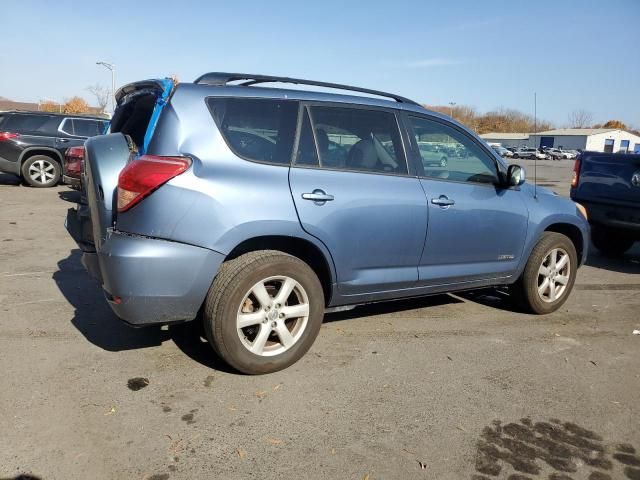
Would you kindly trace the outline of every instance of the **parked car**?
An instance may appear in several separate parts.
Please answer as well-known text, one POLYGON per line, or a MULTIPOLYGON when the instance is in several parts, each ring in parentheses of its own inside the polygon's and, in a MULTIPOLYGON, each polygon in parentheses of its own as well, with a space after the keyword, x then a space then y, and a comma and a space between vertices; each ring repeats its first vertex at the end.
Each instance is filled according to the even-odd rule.
POLYGON ((63 161, 63 169, 64 173, 63 178, 63 183, 74 189, 81 189, 81 174, 84 156, 84 146, 74 146, 76 147, 71 147, 66 150, 63 161))
POLYGON ((251 374, 272 372, 295 363, 311 346, 320 329, 325 312, 365 303, 492 286, 508 287, 524 309, 540 314, 552 312, 565 303, 588 248, 588 225, 575 203, 538 186, 536 197, 521 167, 507 164, 467 127, 398 95, 344 85, 260 75, 208 73, 191 83, 174 84, 171 80, 148 80, 125 85, 116 94, 117 106, 108 135, 91 138, 86 143, 83 188, 88 203, 68 212, 67 227, 83 251, 83 264, 101 284, 110 307, 121 319, 137 326, 199 320, 213 349, 236 370, 251 374), (420 143, 456 143, 464 155, 443 167, 431 168, 431 154, 420 143), (273 82, 301 84, 371 94, 386 99, 255 86, 273 82), (329 140, 340 146, 328 157, 329 140))
POLYGON ((621 255, 631 248, 635 241, 640 241, 640 154, 616 154, 593 152, 583 152, 575 161, 573 176, 570 193, 571 198, 583 204, 587 211, 591 230, 591 239, 595 247, 605 255, 621 255))
POLYGON ((418 142, 418 146, 422 158, 423 164, 428 165, 433 165, 442 167, 446 167, 448 162, 448 152, 442 150, 436 145, 430 143, 422 142, 418 142))
POLYGON ((503 146, 492 145, 491 148, 495 150, 501 157, 509 158, 513 157, 513 152, 512 152, 506 148, 502 147, 503 146))
POLYGON ((513 159, 524 158, 532 158, 545 159, 548 157, 543 153, 538 150, 538 149, 526 147, 521 147, 513 152, 513 159))
POLYGON ((0 112, 0 171, 17 175, 24 179, 29 185, 36 187, 51 187, 59 182, 63 174, 63 156, 68 147, 82 145, 87 138, 104 132, 108 121, 103 118, 36 112, 0 112))
POLYGON ((544 153, 549 157, 554 160, 567 159, 575 159, 576 154, 568 150, 564 150, 559 148, 549 148, 544 150, 544 153))

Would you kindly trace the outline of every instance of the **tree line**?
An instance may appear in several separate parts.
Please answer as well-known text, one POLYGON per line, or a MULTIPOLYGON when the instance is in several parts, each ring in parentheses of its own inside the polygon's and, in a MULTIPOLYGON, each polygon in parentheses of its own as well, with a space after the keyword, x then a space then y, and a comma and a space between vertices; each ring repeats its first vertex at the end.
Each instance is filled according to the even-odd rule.
MULTIPOLYGON (((542 119, 535 120, 533 116, 514 109, 502 108, 480 114, 475 107, 464 105, 424 105, 429 109, 452 117, 456 120, 479 134, 494 132, 507 133, 526 133, 549 130, 556 128, 552 122, 542 119)), ((594 123, 592 114, 585 110, 575 110, 568 115, 567 128, 610 128, 626 130, 639 135, 639 131, 631 128, 621 121, 613 119, 603 123, 594 123)))

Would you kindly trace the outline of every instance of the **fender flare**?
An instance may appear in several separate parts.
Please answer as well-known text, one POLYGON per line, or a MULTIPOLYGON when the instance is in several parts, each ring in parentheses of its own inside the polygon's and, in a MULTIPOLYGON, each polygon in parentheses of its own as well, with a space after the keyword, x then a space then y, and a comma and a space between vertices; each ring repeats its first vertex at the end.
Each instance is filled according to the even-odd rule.
POLYGON ((21 173, 23 163, 26 156, 31 152, 35 150, 40 151, 44 151, 53 153, 53 158, 58 161, 63 171, 63 158, 61 153, 56 149, 52 147, 44 147, 32 146, 34 147, 29 147, 22 151, 18 159, 19 169, 21 173))

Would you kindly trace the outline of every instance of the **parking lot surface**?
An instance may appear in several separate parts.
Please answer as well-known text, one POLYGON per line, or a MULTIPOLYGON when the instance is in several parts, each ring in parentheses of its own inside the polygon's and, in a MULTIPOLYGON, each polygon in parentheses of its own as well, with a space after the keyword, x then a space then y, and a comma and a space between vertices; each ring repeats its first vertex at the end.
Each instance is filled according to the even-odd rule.
MULTIPOLYGON (((368 305, 348 312, 327 315, 316 344, 300 362, 279 373, 255 377, 236 374, 218 361, 193 327, 131 329, 113 316, 99 288, 82 269, 79 251, 64 229, 64 217, 77 195, 67 188, 37 189, 21 186, 14 177, 0 174, 0 432, 0 478, 28 473, 42 479, 142 479, 165 480, 202 478, 409 479, 640 479, 640 336, 631 333, 640 327, 640 245, 621 259, 607 259, 592 250, 567 303, 554 315, 534 316, 515 312, 500 294, 490 290, 368 305)), ((567 197, 573 161, 539 161, 537 183, 567 197)), ((533 181, 533 161, 519 160, 533 181)))

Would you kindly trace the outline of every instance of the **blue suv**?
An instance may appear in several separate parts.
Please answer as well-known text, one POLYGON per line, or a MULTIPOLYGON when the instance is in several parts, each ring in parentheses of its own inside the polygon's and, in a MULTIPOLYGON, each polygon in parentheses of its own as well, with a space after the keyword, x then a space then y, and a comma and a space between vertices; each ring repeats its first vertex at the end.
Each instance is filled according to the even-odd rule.
POLYGON ((99 281, 115 314, 134 326, 202 320, 208 340, 219 356, 242 373, 259 374, 286 368, 305 354, 316 338, 325 312, 364 303, 495 286, 507 286, 523 308, 539 315, 557 310, 566 300, 587 254, 588 225, 583 207, 546 190, 526 184, 522 167, 504 164, 503 159, 464 126, 398 95, 343 85, 264 75, 208 73, 191 83, 176 83, 170 79, 142 81, 126 85, 116 93, 117 105, 108 134, 87 140, 82 183, 86 202, 68 212, 67 228, 83 250, 83 265, 99 281), (267 83, 288 83, 351 91, 358 95, 259 87, 267 83))

